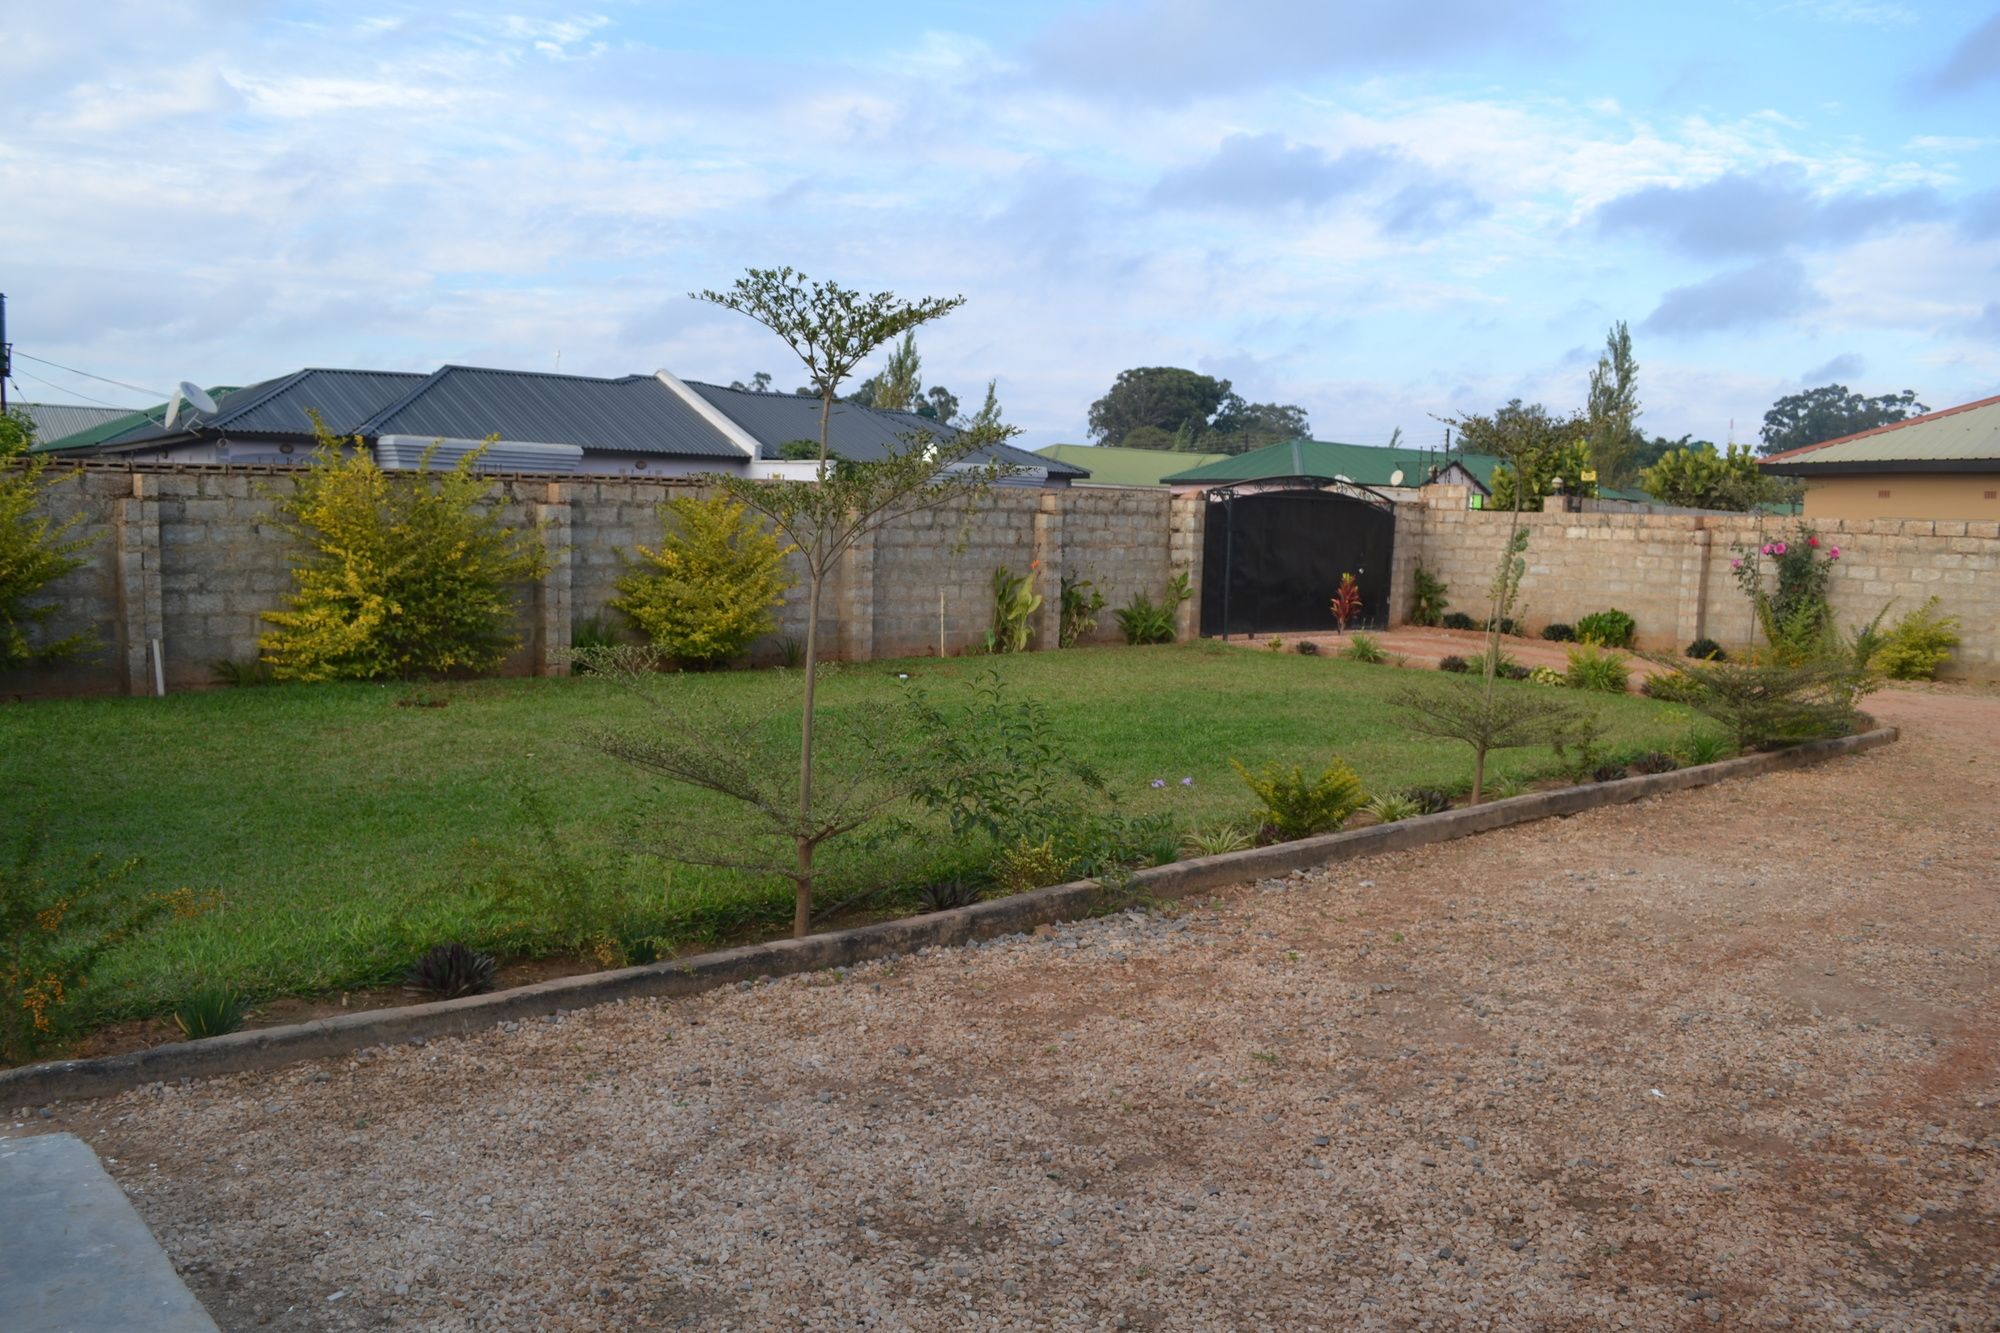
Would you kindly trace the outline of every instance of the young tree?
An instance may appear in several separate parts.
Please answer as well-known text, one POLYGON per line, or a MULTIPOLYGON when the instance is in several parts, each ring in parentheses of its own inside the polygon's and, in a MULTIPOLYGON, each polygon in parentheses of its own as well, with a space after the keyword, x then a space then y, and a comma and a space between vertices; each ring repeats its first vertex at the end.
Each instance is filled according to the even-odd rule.
POLYGON ((812 481, 763 481, 740 477, 717 477, 716 488, 766 519, 797 550, 808 590, 794 820, 788 829, 795 855, 789 874, 795 886, 794 936, 803 936, 810 926, 817 850, 828 839, 851 829, 850 814, 836 815, 814 801, 814 756, 820 615, 826 581, 854 543, 888 523, 915 512, 970 501, 1006 469, 996 462, 971 465, 1015 433, 1000 425, 969 428, 945 439, 917 431, 878 461, 836 464, 829 451, 828 422, 841 385, 875 349, 963 305, 963 297, 903 300, 888 291, 868 295, 828 282, 816 282, 789 268, 748 270, 727 292, 701 291, 692 296, 746 315, 775 333, 799 357, 821 402, 816 475, 812 481))
POLYGON ((997 379, 989 379, 983 403, 970 422, 971 427, 977 429, 996 429, 1002 426, 1000 406, 997 399, 997 379))
POLYGON ((915 409, 918 414, 947 425, 957 421, 960 409, 960 401, 956 395, 941 385, 932 385, 925 392, 923 400, 915 409))
POLYGON ((1561 477, 1563 494, 1595 495, 1598 483, 1582 479, 1590 464, 1588 451, 1589 421, 1578 413, 1559 418, 1541 404, 1525 405, 1516 398, 1492 414, 1445 419, 1457 431, 1463 451, 1499 457, 1504 461, 1494 472, 1492 503, 1494 508, 1539 511, 1546 496, 1555 493, 1555 479, 1561 477))
POLYGON ((1760 452, 1767 455, 1818 443, 1901 421, 1911 416, 1925 414, 1931 409, 1917 401, 1913 389, 1871 398, 1850 391, 1845 385, 1833 384, 1796 393, 1777 400, 1763 418, 1760 452))
POLYGON ((1636 384, 1638 368, 1632 354, 1631 340, 1626 323, 1621 320, 1608 331, 1605 349, 1590 376, 1586 407, 1589 455, 1600 482, 1607 485, 1624 484, 1636 471, 1632 460, 1641 440, 1634 426, 1640 410, 1636 384))
POLYGON ((749 383, 734 380, 729 387, 734 390, 760 394, 772 393, 772 375, 768 372, 754 372, 749 383))

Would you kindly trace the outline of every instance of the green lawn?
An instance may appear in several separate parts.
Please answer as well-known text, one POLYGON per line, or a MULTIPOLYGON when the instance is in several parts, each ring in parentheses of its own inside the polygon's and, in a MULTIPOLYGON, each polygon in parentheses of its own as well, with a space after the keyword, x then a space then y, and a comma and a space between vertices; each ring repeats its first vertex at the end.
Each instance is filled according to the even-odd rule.
MULTIPOLYGON (((533 881, 543 863, 523 814, 522 792, 534 793, 597 900, 613 902, 618 925, 686 947, 784 928, 790 888, 636 856, 628 830, 636 818, 661 826, 712 798, 652 782, 584 745, 588 728, 637 714, 631 698, 603 681, 488 680, 424 688, 448 707, 406 707, 410 686, 326 685, 224 690, 165 698, 39 702, 0 707, 0 771, 11 819, 35 819, 47 828, 49 861, 59 868, 95 853, 140 859, 133 890, 188 888, 222 895, 217 911, 161 929, 111 956, 89 987, 95 1018, 161 1011, 198 984, 225 984, 257 997, 375 984, 394 977, 423 946, 455 937, 526 953, 553 947, 485 886, 497 872, 533 881)), ((1464 748, 1404 734, 1384 700, 1419 674, 1324 659, 1193 644, 843 667, 821 691, 829 709, 908 688, 896 672, 946 698, 984 671, 999 669, 1015 696, 1041 700, 1078 757, 1099 766, 1139 812, 1165 808, 1185 824, 1248 816, 1250 801, 1228 760, 1320 763, 1337 752, 1378 792, 1424 782, 1463 787, 1470 768, 1464 748)), ((1634 697, 1591 696, 1612 747, 1666 746, 1689 727, 1687 710, 1634 697)), ((734 671, 693 682, 720 701, 796 691, 794 674, 734 671)), ((1504 753, 1498 772, 1529 775, 1548 769, 1548 751, 1504 753)))

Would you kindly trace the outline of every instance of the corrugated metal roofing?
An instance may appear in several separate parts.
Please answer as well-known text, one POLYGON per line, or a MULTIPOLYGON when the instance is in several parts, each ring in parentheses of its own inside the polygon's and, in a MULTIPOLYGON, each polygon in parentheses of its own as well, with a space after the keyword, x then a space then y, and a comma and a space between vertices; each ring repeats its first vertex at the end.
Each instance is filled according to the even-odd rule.
POLYGON ((1845 468, 1880 463, 1886 471, 1901 463, 1970 464, 1992 462, 2000 466, 2000 395, 1843 437, 1772 455, 1760 461, 1762 466, 1778 473, 1838 466, 1845 468))
POLYGON ((1219 461, 1228 456, 1220 453, 1184 453, 1160 450, 1068 444, 1054 444, 1035 451, 1042 458, 1087 469, 1092 484, 1152 487, 1161 486, 1165 475, 1219 461))
MULTIPOLYGON (((758 393, 687 380, 689 386, 758 441, 766 458, 777 458, 780 447, 793 440, 818 440, 820 399, 785 393, 758 393)), ((877 410, 839 401, 833 407, 828 421, 829 447, 836 456, 860 463, 880 458, 911 432, 926 431, 943 438, 957 434, 952 428, 918 414, 877 410)), ((994 455, 1010 465, 1047 471, 1050 476, 1078 478, 1090 475, 1085 469, 1005 445, 978 455, 982 459, 994 455)))
POLYGON ((59 404, 21 402, 10 404, 10 409, 22 413, 33 424, 36 441, 44 443, 52 443, 74 434, 134 415, 132 409, 91 405, 59 404))
POLYGON ((1166 476, 1168 484, 1214 484, 1297 476, 1331 479, 1340 475, 1358 484, 1381 487, 1396 485, 1391 479, 1398 470, 1404 474, 1403 485, 1422 485, 1432 470, 1456 462, 1466 467, 1482 484, 1490 488, 1492 472, 1499 460, 1490 456, 1306 440, 1279 443, 1166 476))
POLYGON ((743 458, 743 453, 657 378, 641 374, 609 379, 571 375, 447 366, 361 424, 359 433, 369 436, 391 433, 476 440, 495 433, 504 439, 573 444, 589 449, 716 458, 743 458))
MULTIPOLYGON (((30 452, 51 452, 82 448, 129 436, 157 433, 167 405, 163 403, 145 409, 130 411, 60 437, 42 437, 30 452)), ((220 404, 229 395, 240 392, 235 386, 211 386, 207 391, 220 404)))
MULTIPOLYGON (((213 391, 220 411, 200 421, 202 433, 311 438, 313 431, 310 413, 317 410, 329 430, 337 435, 353 435, 370 415, 427 378, 418 373, 309 368, 224 393, 213 391)), ((157 440, 182 439, 190 435, 187 426, 179 421, 171 431, 160 425, 165 410, 163 405, 135 417, 131 425, 114 430, 109 426, 94 438, 82 435, 63 442, 64 448, 99 443, 115 448, 148 444, 157 440)))

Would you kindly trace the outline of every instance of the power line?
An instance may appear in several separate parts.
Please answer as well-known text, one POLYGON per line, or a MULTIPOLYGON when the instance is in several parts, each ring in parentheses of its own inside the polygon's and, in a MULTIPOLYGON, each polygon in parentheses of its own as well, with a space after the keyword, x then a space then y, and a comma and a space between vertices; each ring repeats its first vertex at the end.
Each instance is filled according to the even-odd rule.
POLYGON ((25 352, 16 351, 16 355, 65 372, 111 384, 154 398, 165 399, 168 395, 146 388, 63 365, 25 352))
MULTIPOLYGON (((22 371, 21 374, 60 393, 83 399, 88 402, 128 412, 139 413, 144 409, 134 408, 104 400, 47 380, 30 372, 22 371)), ((17 377, 15 383, 17 389, 21 388, 17 377)))

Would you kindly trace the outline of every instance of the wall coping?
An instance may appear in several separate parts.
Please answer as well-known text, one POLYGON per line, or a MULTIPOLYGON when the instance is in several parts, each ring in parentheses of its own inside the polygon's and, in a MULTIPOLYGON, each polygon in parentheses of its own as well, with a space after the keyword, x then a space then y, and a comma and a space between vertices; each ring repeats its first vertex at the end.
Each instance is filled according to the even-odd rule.
MULTIPOLYGON (((1105 890, 1094 881, 1077 881, 959 908, 808 937, 742 946, 677 960, 555 979, 479 996, 349 1014, 177 1043, 117 1055, 0 1069, 0 1109, 103 1096, 158 1082, 260 1071, 376 1046, 471 1033, 500 1023, 633 998, 685 996, 748 980, 818 971, 1015 933, 1096 914, 1105 904, 1105 890)), ((1894 742, 1899 730, 1885 728, 1666 773, 1556 789, 1371 827, 1237 852, 1196 858, 1137 872, 1129 890, 1140 897, 1172 898, 1361 857, 1410 850, 1497 829, 1824 761, 1894 742)))

